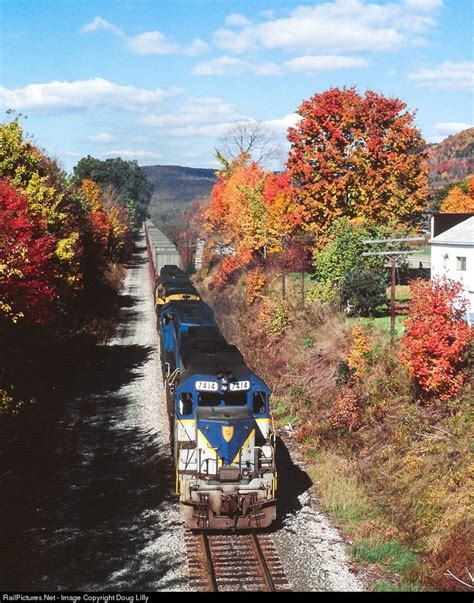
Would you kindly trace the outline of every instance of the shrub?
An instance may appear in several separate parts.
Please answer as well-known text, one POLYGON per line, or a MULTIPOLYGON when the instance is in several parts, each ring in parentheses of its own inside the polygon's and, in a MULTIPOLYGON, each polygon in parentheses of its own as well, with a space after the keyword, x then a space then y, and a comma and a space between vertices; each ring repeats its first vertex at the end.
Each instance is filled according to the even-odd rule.
POLYGON ((343 304, 349 304, 352 308, 352 313, 361 316, 369 316, 374 314, 379 307, 386 304, 386 292, 387 280, 385 272, 381 269, 356 269, 345 274, 341 288, 341 300, 343 304))
POLYGON ((467 376, 466 366, 467 354, 472 337, 472 331, 463 319, 467 304, 462 294, 462 284, 445 278, 428 281, 418 280, 411 283, 412 297, 406 322, 405 336, 401 339, 402 347, 400 353, 401 360, 406 363, 422 398, 429 400, 437 398, 443 402, 453 398, 460 390, 467 376))
POLYGON ((353 343, 347 358, 347 366, 350 371, 351 375, 357 379, 361 379, 364 375, 368 366, 369 356, 372 349, 369 339, 365 334, 362 326, 358 325, 353 327, 351 333, 353 339, 353 343))
POLYGON ((335 400, 332 414, 330 418, 330 423, 333 428, 344 427, 351 431, 358 429, 362 424, 362 411, 357 394, 352 388, 345 388, 339 392, 335 400))
POLYGON ((247 304, 250 305, 255 301, 262 298, 262 295, 265 287, 266 281, 265 274, 260 268, 256 268, 248 272, 245 278, 247 299, 247 304))

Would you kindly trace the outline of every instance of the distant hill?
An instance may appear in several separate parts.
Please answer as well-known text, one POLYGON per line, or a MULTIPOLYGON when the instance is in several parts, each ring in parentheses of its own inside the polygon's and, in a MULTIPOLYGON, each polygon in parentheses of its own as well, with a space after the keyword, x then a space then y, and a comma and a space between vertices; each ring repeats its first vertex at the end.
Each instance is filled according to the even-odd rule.
POLYGON ((474 173, 474 128, 469 128, 457 134, 448 137, 440 143, 427 145, 427 149, 430 167, 429 180, 430 186, 436 189, 462 180, 470 174, 474 173))
POLYGON ((149 208, 150 215, 153 221, 165 228, 169 228, 179 222, 179 214, 192 204, 194 199, 208 197, 215 182, 215 170, 177 166, 154 165, 141 167, 147 178, 153 186, 153 193, 149 208))

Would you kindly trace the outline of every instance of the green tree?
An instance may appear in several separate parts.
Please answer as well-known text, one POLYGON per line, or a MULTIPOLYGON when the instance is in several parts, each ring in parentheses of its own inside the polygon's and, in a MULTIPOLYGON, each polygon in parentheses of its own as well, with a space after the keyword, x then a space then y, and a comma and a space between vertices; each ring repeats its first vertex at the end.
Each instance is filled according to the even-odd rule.
POLYGON ((374 314, 380 306, 386 305, 387 301, 386 294, 386 289, 388 282, 388 276, 386 271, 382 268, 372 269, 366 268, 360 269, 358 268, 346 273, 341 288, 340 295, 342 304, 350 304, 352 313, 361 316, 369 316, 374 314))
POLYGON ((363 256, 363 252, 384 250, 383 246, 369 245, 364 244, 364 240, 381 238, 406 236, 408 228, 393 222, 383 225, 378 225, 367 220, 350 220, 346 217, 335 220, 328 234, 329 240, 317 253, 313 262, 315 273, 314 278, 325 298, 331 298, 330 292, 341 288, 347 274, 356 270, 362 271, 366 268, 373 270, 379 270, 383 268, 384 262, 384 256, 363 256))
POLYGON ((122 205, 133 210, 136 223, 140 223, 147 215, 147 210, 151 197, 153 188, 136 161, 126 161, 118 157, 102 161, 89 156, 81 159, 73 169, 73 180, 78 187, 83 180, 93 180, 104 190, 111 185, 115 189, 119 200, 122 205))

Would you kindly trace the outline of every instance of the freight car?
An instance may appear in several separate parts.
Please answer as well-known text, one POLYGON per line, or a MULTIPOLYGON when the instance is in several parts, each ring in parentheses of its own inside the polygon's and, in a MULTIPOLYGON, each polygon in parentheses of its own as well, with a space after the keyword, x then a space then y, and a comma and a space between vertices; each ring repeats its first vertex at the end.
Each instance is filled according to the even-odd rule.
POLYGON ((160 303, 156 306, 159 326, 163 368, 171 430, 172 448, 176 471, 176 491, 179 497, 182 517, 190 529, 251 529, 269 526, 276 519, 276 497, 277 477, 275 461, 275 436, 270 417, 269 388, 248 366, 237 347, 228 343, 220 331, 211 308, 196 296, 170 299, 171 294, 187 296, 194 288, 178 266, 162 265, 160 253, 152 244, 160 238, 153 223, 147 222, 146 227, 148 250, 154 287, 167 294, 159 298, 160 303))

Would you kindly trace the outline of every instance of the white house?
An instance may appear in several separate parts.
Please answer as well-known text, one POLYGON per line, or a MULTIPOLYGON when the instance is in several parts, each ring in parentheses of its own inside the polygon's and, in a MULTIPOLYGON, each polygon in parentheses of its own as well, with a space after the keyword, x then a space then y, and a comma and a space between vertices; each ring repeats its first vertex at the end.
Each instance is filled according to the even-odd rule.
POLYGON ((474 216, 471 216, 430 239, 431 249, 431 278, 442 276, 461 282, 470 304, 468 311, 468 321, 470 325, 474 325, 474 216))

